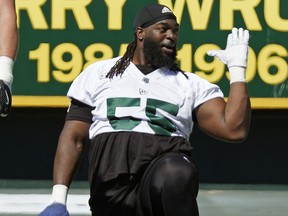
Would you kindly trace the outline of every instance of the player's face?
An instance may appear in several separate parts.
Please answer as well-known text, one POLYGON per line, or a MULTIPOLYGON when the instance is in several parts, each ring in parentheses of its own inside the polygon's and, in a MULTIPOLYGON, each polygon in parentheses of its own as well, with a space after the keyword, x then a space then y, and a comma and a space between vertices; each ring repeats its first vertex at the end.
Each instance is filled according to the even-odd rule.
POLYGON ((175 64, 177 52, 176 48, 178 36, 179 26, 177 22, 171 19, 167 19, 169 20, 164 20, 157 23, 147 28, 144 40, 143 50, 145 58, 149 61, 149 63, 155 67, 165 67, 172 68, 175 64))

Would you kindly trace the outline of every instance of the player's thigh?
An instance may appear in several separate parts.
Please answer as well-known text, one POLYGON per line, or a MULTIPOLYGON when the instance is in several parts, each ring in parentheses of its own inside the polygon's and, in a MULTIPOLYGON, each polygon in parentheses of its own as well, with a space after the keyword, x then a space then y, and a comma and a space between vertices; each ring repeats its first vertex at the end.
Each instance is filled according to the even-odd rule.
POLYGON ((170 215, 173 215, 173 208, 182 209, 184 213, 177 212, 177 215, 198 215, 198 209, 196 199, 198 191, 198 182, 197 169, 192 159, 181 153, 167 153, 155 159, 147 168, 141 180, 138 195, 141 208, 145 215, 155 215, 159 216, 168 214, 166 213, 170 211, 170 215))

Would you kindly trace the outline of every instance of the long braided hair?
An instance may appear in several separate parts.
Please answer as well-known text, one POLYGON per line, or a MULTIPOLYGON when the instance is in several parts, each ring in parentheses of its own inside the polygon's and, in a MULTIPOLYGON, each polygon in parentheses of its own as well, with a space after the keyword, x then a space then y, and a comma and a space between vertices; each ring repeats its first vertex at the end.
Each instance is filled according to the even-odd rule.
POLYGON ((127 46, 125 54, 120 58, 110 70, 107 74, 106 77, 112 79, 114 75, 116 76, 120 75, 121 76, 129 65, 131 60, 132 60, 134 52, 136 48, 137 44, 137 38, 135 34, 134 36, 134 40, 127 46))
MULTIPOLYGON (((137 44, 137 37, 135 33, 134 38, 134 40, 130 43, 128 45, 125 53, 115 64, 110 70, 107 74, 106 77, 111 79, 115 76, 121 75, 119 76, 121 76, 129 65, 133 58, 134 52, 136 48, 137 44)), ((181 70, 177 63, 173 64, 175 65, 169 69, 176 72, 178 71, 182 73, 186 78, 188 78, 186 74, 181 70)))

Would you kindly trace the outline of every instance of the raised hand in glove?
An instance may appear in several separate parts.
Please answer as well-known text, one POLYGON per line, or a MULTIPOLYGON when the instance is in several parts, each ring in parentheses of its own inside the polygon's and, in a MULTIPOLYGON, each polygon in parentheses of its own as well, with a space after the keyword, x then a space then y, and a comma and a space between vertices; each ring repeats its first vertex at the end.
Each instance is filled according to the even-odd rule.
POLYGON ((236 29, 238 28, 233 28, 231 33, 228 35, 227 42, 225 50, 211 50, 206 53, 210 56, 214 56, 216 57, 225 64, 226 64, 229 70, 230 74, 230 83, 237 82, 246 82, 245 73, 245 68, 247 67, 248 51, 249 35, 249 31, 242 28, 236 29))
POLYGON ((233 32, 228 35, 227 41, 226 48, 225 50, 211 50, 207 52, 208 55, 217 57, 218 59, 228 66, 228 68, 233 67, 233 66, 246 68, 247 66, 248 47, 249 37, 249 31, 247 30, 243 30, 242 28, 236 29, 238 28, 233 28, 232 31, 233 32))
POLYGON ((9 88, 4 82, 3 80, 0 80, 0 116, 3 117, 7 116, 11 109, 12 100, 11 93, 10 89, 9 88))

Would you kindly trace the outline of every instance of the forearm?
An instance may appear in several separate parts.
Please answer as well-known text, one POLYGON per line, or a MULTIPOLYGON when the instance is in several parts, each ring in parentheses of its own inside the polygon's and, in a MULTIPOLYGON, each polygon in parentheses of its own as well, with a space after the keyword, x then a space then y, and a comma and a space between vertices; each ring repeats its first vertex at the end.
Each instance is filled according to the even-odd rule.
POLYGON ((13 28, 11 25, 8 29, 8 24, 7 23, 3 24, 0 22, 1 27, 6 25, 7 27, 3 29, 3 33, 1 33, 0 40, 0 56, 6 56, 14 60, 15 61, 17 55, 18 47, 18 32, 17 28, 13 28))
POLYGON ((78 168, 81 158, 83 151, 84 145, 82 144, 79 145, 76 143, 59 142, 54 162, 53 181, 54 185, 56 184, 60 184, 65 185, 69 187, 74 176, 78 168))
POLYGON ((14 1, 1 1, 0 20, 1 31, 0 38, 0 56, 5 56, 9 57, 14 60, 16 59, 17 52, 18 48, 18 36, 17 19, 15 11, 15 8, 14 1))
POLYGON ((86 142, 88 138, 88 133, 90 125, 84 122, 74 121, 66 121, 63 129, 60 135, 59 139, 56 153, 54 161, 54 167, 53 178, 54 184, 61 184, 66 185, 68 188, 77 169, 82 156, 83 151, 85 147, 86 142))
POLYGON ((244 82, 235 82, 230 84, 230 90, 228 98, 225 109, 225 115, 224 113, 226 127, 231 131, 229 134, 233 135, 235 140, 242 140, 246 138, 248 134, 250 126, 251 108, 249 94, 248 96, 247 84, 244 82))

